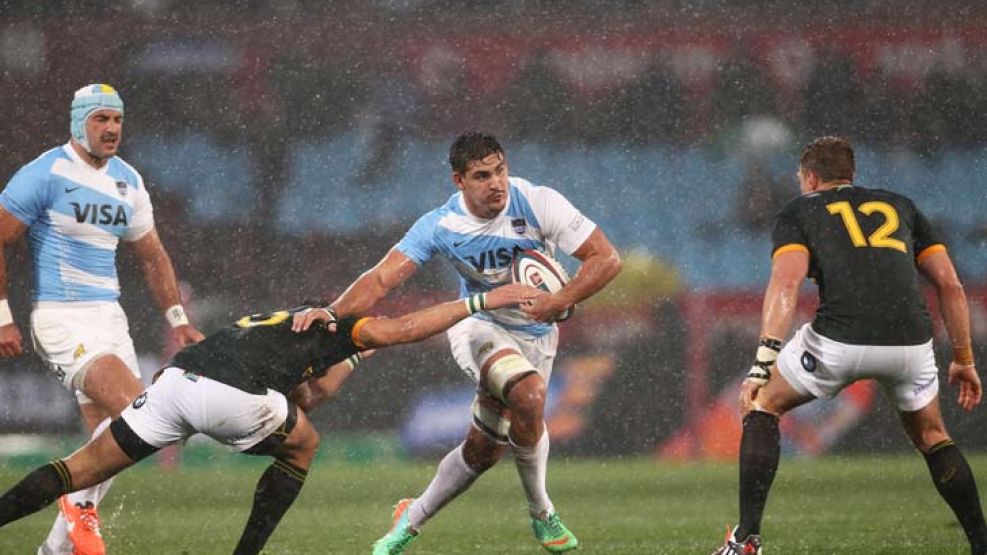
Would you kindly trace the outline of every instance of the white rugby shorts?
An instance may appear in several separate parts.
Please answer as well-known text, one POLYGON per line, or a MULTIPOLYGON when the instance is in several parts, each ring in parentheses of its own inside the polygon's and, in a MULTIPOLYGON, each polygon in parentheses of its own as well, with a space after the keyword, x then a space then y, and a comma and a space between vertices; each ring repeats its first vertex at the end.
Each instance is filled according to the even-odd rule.
POLYGON ((847 344, 832 340, 815 332, 810 324, 804 324, 782 349, 777 360, 778 369, 791 386, 801 394, 827 399, 833 397, 846 386, 863 379, 873 379, 879 383, 887 396, 893 400, 899 411, 912 412, 924 407, 936 397, 939 388, 938 373, 931 341, 918 345, 892 346, 859 345, 847 344))
POLYGON ((282 393, 270 389, 263 395, 252 394, 211 379, 186 372, 180 368, 171 367, 164 370, 155 382, 121 413, 121 417, 140 438, 152 446, 161 447, 186 441, 193 434, 202 433, 229 447, 234 452, 242 452, 261 442, 285 423, 288 413, 288 401, 282 393))
POLYGON ((84 393, 73 386, 74 376, 93 360, 101 356, 112 354, 120 358, 140 382, 141 374, 125 313, 117 302, 64 302, 42 301, 36 303, 31 314, 32 340, 36 351, 64 386, 75 393, 79 405, 92 402, 84 393))
POLYGON ((542 337, 532 337, 525 334, 513 333, 496 324, 477 318, 467 318, 448 330, 447 334, 454 358, 461 368, 477 385, 477 394, 471 409, 475 426, 497 441, 505 442, 509 431, 510 420, 502 417, 502 404, 497 400, 502 392, 489 391, 486 384, 481 381, 481 369, 491 355, 506 349, 518 352, 535 368, 547 384, 551 376, 558 343, 558 327, 542 337))
POLYGON ((505 349, 510 349, 519 353, 535 367, 546 383, 549 381, 558 344, 558 329, 554 328, 551 332, 540 337, 530 337, 525 334, 513 333, 496 324, 477 318, 471 317, 463 320, 452 327, 447 332, 453 356, 461 368, 475 383, 480 384, 480 369, 490 356, 505 349))

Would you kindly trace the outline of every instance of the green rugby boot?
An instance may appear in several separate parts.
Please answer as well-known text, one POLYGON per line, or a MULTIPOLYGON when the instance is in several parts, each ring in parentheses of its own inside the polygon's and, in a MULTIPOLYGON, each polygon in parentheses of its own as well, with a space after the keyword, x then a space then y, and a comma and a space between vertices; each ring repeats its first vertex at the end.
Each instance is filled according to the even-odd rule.
POLYGON ((407 549, 417 536, 417 532, 413 531, 410 526, 408 510, 414 499, 406 498, 399 501, 394 507, 392 527, 388 533, 375 542, 373 549, 373 555, 398 555, 406 553, 407 549))
POLYGON ((578 548, 578 541, 574 534, 565 526, 558 514, 553 512, 545 514, 544 518, 538 518, 532 519, 532 528, 535 536, 542 546, 548 551, 554 553, 562 553, 578 548))

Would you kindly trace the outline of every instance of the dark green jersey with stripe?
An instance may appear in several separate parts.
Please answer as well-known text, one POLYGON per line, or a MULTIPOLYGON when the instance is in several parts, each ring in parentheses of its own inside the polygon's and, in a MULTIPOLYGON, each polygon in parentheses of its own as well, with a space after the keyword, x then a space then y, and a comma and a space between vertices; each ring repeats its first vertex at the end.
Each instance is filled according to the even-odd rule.
POLYGON ((297 386, 310 378, 323 376, 329 367, 344 360, 360 350, 353 342, 351 335, 357 319, 350 317, 340 318, 336 332, 331 332, 319 321, 304 332, 296 333, 291 330, 293 314, 311 307, 301 306, 292 309, 247 316, 205 338, 202 342, 186 347, 175 355, 170 364, 196 374, 210 378, 250 393, 263 394, 270 388, 287 395, 297 386))
POLYGON ((928 221, 907 197, 889 191, 848 185, 804 195, 792 200, 778 212, 773 231, 773 253, 805 248, 810 255, 809 276, 818 285, 820 304, 812 326, 817 332, 831 339, 845 343, 869 345, 915 345, 928 341, 932 334, 931 320, 920 289, 917 257, 945 247, 928 221))

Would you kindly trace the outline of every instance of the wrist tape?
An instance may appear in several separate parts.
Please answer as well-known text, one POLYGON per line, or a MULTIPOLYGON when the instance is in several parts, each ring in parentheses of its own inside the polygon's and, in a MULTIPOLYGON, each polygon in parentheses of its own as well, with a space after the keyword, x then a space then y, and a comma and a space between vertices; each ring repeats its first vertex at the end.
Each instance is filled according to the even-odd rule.
POLYGON ((189 325, 189 320, 182 305, 181 304, 177 304, 165 310, 165 317, 172 328, 176 328, 185 325, 189 325))
POLYGON ((479 293, 466 298, 464 301, 469 314, 471 315, 479 311, 482 311, 486 309, 486 293, 479 293))
POLYGON ((770 380, 772 368, 782 347, 781 341, 771 338, 763 337, 760 338, 754 362, 747 374, 746 379, 760 385, 764 385, 770 380))

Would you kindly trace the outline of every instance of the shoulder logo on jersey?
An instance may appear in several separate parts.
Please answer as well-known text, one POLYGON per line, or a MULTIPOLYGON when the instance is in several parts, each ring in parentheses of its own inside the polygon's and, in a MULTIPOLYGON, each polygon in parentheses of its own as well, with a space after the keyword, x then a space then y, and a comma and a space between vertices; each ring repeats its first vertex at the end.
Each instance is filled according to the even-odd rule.
POLYGON ((116 181, 117 190, 120 196, 126 196, 127 192, 128 184, 124 181, 116 181))
POLYGON ((132 405, 133 409, 140 409, 146 402, 147 392, 143 392, 133 401, 132 405))
POLYGON ((76 348, 73 353, 73 360, 77 360, 83 356, 86 352, 84 344, 80 343, 76 348))
POLYGON ((523 251, 522 247, 516 245, 512 248, 503 247, 496 249, 491 249, 481 252, 477 255, 469 255, 465 257, 477 271, 482 272, 488 269, 493 269, 509 267, 512 263, 516 253, 523 251))
POLYGON ((527 221, 523 218, 515 218, 511 220, 511 225, 515 233, 522 235, 526 232, 527 228, 527 221))
POLYGON ((78 223, 84 223, 106 225, 128 225, 128 221, 126 211, 124 205, 115 205, 88 203, 70 202, 69 204, 73 207, 75 218, 78 223))

